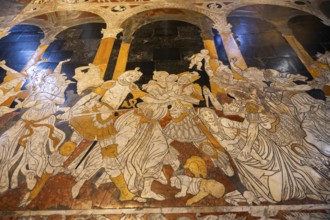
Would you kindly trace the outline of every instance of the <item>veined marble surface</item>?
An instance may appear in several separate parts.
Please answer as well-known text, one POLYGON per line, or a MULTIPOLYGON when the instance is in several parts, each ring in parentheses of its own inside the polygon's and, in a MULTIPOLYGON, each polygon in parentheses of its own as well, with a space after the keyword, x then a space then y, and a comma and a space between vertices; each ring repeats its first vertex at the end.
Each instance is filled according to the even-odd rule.
MULTIPOLYGON (((311 38, 310 43, 325 47, 311 56, 293 35, 286 18, 274 16, 280 14, 305 16, 307 12, 315 14, 324 1, 226 1, 110 1, 42 1, 33 1, 11 21, 4 15, 0 43, 3 49, 0 53, 0 218, 35 219, 171 219, 175 220, 256 219, 330 219, 330 158, 329 107, 330 53, 324 36, 321 43, 311 38), (303 69, 290 62, 291 68, 275 56, 270 58, 277 64, 273 69, 265 64, 253 67, 247 65, 245 48, 247 41, 252 42, 259 36, 243 37, 252 31, 236 28, 247 24, 229 24, 216 16, 225 16, 241 7, 234 17, 263 18, 281 32, 293 52, 272 44, 272 50, 283 52, 288 60, 300 59, 305 68, 302 73, 282 71, 289 69, 303 69), (281 6, 285 9, 266 15, 269 7, 276 9, 281 6), (193 33, 197 36, 186 36, 182 33, 193 33), (278 6, 260 6, 266 3, 278 6), (238 37, 232 33, 232 26, 238 37)), ((319 23, 325 37, 328 30, 326 14, 321 14, 319 23)), ((255 46, 257 60, 265 59, 266 49, 255 46)), ((258 33, 271 27, 260 23, 258 33)))

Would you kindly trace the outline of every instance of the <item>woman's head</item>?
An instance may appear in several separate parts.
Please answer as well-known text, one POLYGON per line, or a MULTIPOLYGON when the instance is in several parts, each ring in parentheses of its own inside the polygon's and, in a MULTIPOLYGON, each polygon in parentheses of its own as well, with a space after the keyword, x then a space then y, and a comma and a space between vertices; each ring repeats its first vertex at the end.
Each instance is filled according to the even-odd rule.
POLYGON ((141 71, 139 71, 139 68, 135 68, 134 70, 130 70, 125 72, 121 75, 120 75, 118 79, 120 80, 124 80, 130 83, 137 82, 135 81, 139 80, 142 75, 143 75, 141 71))
POLYGON ((199 114, 202 120, 206 122, 207 123, 211 123, 215 121, 217 117, 217 116, 214 110, 213 110, 209 108, 202 108, 201 110, 200 108, 199 114))
POLYGON ((162 82, 166 80, 166 79, 169 75, 169 73, 165 71, 154 71, 153 74, 153 79, 159 82, 162 81, 162 82))

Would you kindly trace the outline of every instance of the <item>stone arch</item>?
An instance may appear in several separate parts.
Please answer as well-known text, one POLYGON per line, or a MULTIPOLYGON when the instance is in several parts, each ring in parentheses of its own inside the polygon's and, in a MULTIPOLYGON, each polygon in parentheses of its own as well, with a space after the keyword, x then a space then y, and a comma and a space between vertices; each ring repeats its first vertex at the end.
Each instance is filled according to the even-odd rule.
MULTIPOLYGON (((22 23, 14 26, 9 30, 9 34, 1 39, 0 40, 0 49, 1 47, 0 56, 0 60, 6 60, 6 65, 17 71, 21 71, 31 58, 32 58, 40 43, 40 40, 44 37, 44 33, 40 27, 36 25, 22 23)), ((0 68, 0 84, 2 81, 4 76, 6 76, 5 72, 0 68)))
POLYGON ((226 17, 231 13, 236 10, 243 7, 251 5, 266 5, 281 6, 296 9, 313 15, 319 18, 325 23, 329 23, 329 19, 319 10, 317 10, 295 3, 296 1, 293 0, 289 2, 288 1, 284 1, 264 0, 262 1, 258 0, 251 0, 247 2, 242 2, 232 3, 228 5, 227 6, 228 10, 224 13, 225 18, 226 17))
POLYGON ((81 65, 88 65, 88 63, 92 63, 102 38, 102 34, 101 32, 102 28, 105 28, 106 23, 88 22, 80 22, 82 23, 77 23, 67 27, 59 31, 55 32, 54 36, 54 40, 49 46, 50 51, 61 51, 58 46, 54 46, 51 44, 55 43, 56 45, 56 41, 60 41, 65 42, 64 46, 65 46, 64 52, 71 51, 81 51, 72 53, 73 56, 82 56, 86 52, 89 56, 88 52, 93 50, 93 55, 91 55, 89 60, 81 59, 73 59, 73 57, 60 56, 59 60, 53 62, 58 62, 64 59, 71 58, 71 62, 75 62, 78 63, 82 62, 81 65), (82 48, 87 47, 84 49, 82 48))
POLYGON ((255 66, 261 68, 269 68, 284 72, 299 73, 308 77, 312 78, 292 47, 288 43, 286 39, 281 35, 284 33, 289 33, 290 31, 287 26, 287 23, 290 18, 300 15, 306 15, 307 13, 288 7, 270 5, 268 4, 256 4, 242 7, 235 10, 227 17, 228 22, 232 24, 232 28, 243 56, 249 67, 250 66, 255 66))
POLYGON ((77 7, 71 8, 60 6, 56 8, 49 8, 42 10, 42 8, 36 8, 26 12, 21 15, 20 15, 9 25, 12 26, 25 21, 34 20, 34 18, 44 16, 48 14, 53 14, 57 13, 70 12, 70 13, 75 12, 80 12, 93 14, 100 18, 106 23, 107 19, 106 15, 105 10, 104 8, 95 8, 91 7, 91 8, 82 7, 78 4, 77 7))
POLYGON ((90 23, 105 23, 104 19, 96 14, 88 12, 82 11, 54 11, 56 12, 45 13, 22 21, 21 23, 34 25, 41 28, 45 34, 45 38, 46 44, 50 43, 55 37, 58 34, 65 30, 75 26, 90 23), (62 21, 58 22, 60 16, 66 12, 70 12, 70 16, 62 18, 62 21), (55 23, 52 22, 53 18, 57 22, 55 23), (73 15, 72 14, 73 12, 77 12, 73 15))
POLYGON ((151 62, 154 67, 147 71, 150 75, 154 69, 168 71, 172 73, 178 73, 188 71, 189 61, 184 58, 199 52, 200 50, 204 48, 203 41, 198 32, 200 31, 199 27, 189 23, 181 21, 169 20, 165 21, 155 21, 148 24, 144 25, 134 33, 134 38, 131 43, 131 45, 128 62, 137 63, 149 63, 151 62), (170 63, 173 65, 166 65, 170 63), (143 42, 147 42, 144 45, 143 42))
MULTIPOLYGON (((327 27, 322 17, 315 15, 315 13, 312 13, 307 10, 303 10, 303 8, 297 7, 288 7, 280 5, 260 4, 256 4, 254 5, 250 5, 242 7, 235 9, 237 10, 241 8, 245 8, 251 6, 251 7, 255 6, 259 6, 276 7, 281 14, 280 15, 275 13, 274 13, 274 9, 272 7, 271 13, 263 13, 264 17, 260 16, 253 16, 271 23, 276 24, 277 27, 283 32, 281 33, 291 34, 292 32, 291 28, 289 28, 289 22, 293 20, 298 21, 300 16, 300 18, 307 16, 310 16, 315 23, 316 19, 319 23, 318 26, 327 27), (271 17, 270 14, 275 14, 275 17, 280 17, 280 20, 277 20, 271 17), (281 20, 286 21, 284 22, 277 22, 281 20)), ((311 52, 312 51, 309 51, 310 55, 315 57, 315 51, 311 52)), ((321 5, 328 2, 327 0, 326 2, 322 2, 320 3, 320 7, 322 6, 321 5)), ((329 49, 324 47, 321 51, 323 53, 325 49, 329 49)), ((230 15, 236 11, 232 11, 232 13, 227 17, 227 21, 230 15)), ((330 3, 329 6, 330 8, 330 3)), ((248 17, 250 16, 245 16, 248 17)))
MULTIPOLYGON (((67 78, 71 80, 73 77, 75 72, 75 68, 82 66, 86 66, 90 63, 92 63, 101 44, 102 39, 102 35, 101 31, 106 25, 105 23, 87 22, 82 22, 82 24, 76 24, 61 30, 55 32, 52 40, 42 56, 43 59, 47 59, 47 62, 41 64, 41 68, 48 68, 53 69, 57 66, 59 62, 70 58, 70 61, 65 63, 62 67, 62 73, 66 74, 67 78)), ((70 84, 67 89, 76 92, 76 84, 70 84)))
POLYGON ((90 23, 105 23, 104 20, 100 19, 100 17, 90 18, 81 18, 77 20, 69 20, 65 21, 62 25, 56 26, 54 26, 47 21, 39 19, 38 20, 35 16, 34 18, 29 19, 22 22, 21 23, 34 25, 39 27, 44 31, 46 35, 50 35, 55 36, 59 33, 65 30, 75 26, 90 23))
POLYGON ((293 34, 302 45, 309 55, 315 59, 318 52, 323 53, 330 50, 330 27, 325 25, 316 17, 312 15, 303 15, 295 17, 290 19, 288 24, 293 33, 293 34))
MULTIPOLYGON (((166 71, 172 74, 179 74, 188 71, 192 71, 189 67, 190 62, 187 58, 198 52, 202 49, 204 49, 204 45, 203 40, 199 33, 201 29, 197 26, 187 22, 175 20, 158 20, 144 25, 135 32, 130 47, 126 69, 133 69, 139 66, 144 74, 139 81, 142 85, 152 79, 153 71, 157 70, 160 71, 166 71)), ((206 85, 210 88, 208 75, 204 72, 200 70, 200 78, 197 82, 202 86, 206 85)))
MULTIPOLYGON (((63 29, 63 30, 79 25, 89 23, 105 23, 104 20, 103 20, 98 17, 94 17, 96 18, 85 18, 73 21, 66 22, 65 25, 65 29, 63 29)), ((26 20, 20 23, 21 24, 27 24, 34 25, 39 27, 43 30, 48 28, 48 26, 47 22, 43 21, 39 21, 41 20, 35 18, 31 18, 31 19, 26 20)))
POLYGON ((128 19, 138 14, 143 13, 149 11, 164 9, 172 9, 183 10, 192 13, 198 13, 202 14, 212 20, 211 15, 212 14, 209 10, 194 6, 192 4, 180 3, 182 4, 170 3, 167 3, 163 4, 155 4, 145 5, 133 8, 128 10, 124 12, 120 19, 118 20, 119 26, 123 26, 121 25, 128 19))
MULTIPOLYGON (((309 15, 316 16, 310 13, 296 8, 279 5, 263 4, 251 4, 240 7, 239 7, 232 11, 231 12, 226 18, 226 20, 236 12, 241 9, 249 9, 253 10, 258 13, 252 15, 250 14, 244 14, 244 17, 253 18, 257 18, 274 24, 278 23, 279 20, 286 20, 287 22, 291 19, 297 16, 305 15, 309 15), (277 9, 277 12, 274 11, 274 9, 277 9), (277 18, 280 17, 280 19, 277 18)), ((287 25, 287 23, 281 23, 281 27, 287 25)))
POLYGON ((134 15, 135 16, 130 17, 123 22, 121 27, 125 30, 130 30, 125 32, 124 33, 124 38, 132 36, 139 29, 145 25, 151 24, 153 22, 169 20, 174 21, 179 21, 188 23, 193 25, 199 28, 205 36, 202 37, 206 39, 212 38, 212 25, 213 21, 208 17, 203 14, 196 12, 198 13, 191 14, 189 10, 183 9, 178 9, 168 8, 166 9, 157 9, 145 11, 139 13, 134 15))

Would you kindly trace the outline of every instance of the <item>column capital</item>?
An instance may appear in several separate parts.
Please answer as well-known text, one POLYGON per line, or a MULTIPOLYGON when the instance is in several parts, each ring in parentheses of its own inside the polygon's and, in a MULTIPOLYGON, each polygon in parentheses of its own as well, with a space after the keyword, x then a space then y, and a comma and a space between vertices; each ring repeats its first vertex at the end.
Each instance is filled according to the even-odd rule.
POLYGON ((220 21, 222 22, 218 22, 214 23, 213 28, 217 30, 219 34, 231 34, 232 32, 231 28, 232 28, 231 24, 230 24, 226 22, 220 21))
POLYGON ((45 36, 44 38, 40 40, 40 42, 41 46, 45 46, 43 45, 47 46, 51 44, 55 39, 55 36, 47 36, 49 37, 45 36))
POLYGON ((55 40, 57 35, 68 28, 67 26, 56 26, 54 27, 48 26, 45 27, 41 29, 44 31, 44 38, 40 40, 41 45, 49 45, 55 40))
POLYGON ((103 38, 116 38, 116 37, 119 33, 123 31, 123 29, 121 28, 114 28, 108 27, 110 28, 102 29, 101 32, 103 34, 103 38))
POLYGON ((277 27, 277 30, 283 35, 293 35, 292 29, 291 29, 288 27, 277 27))
POLYGON ((288 26, 288 21, 286 20, 282 21, 276 21, 278 22, 273 21, 271 22, 282 35, 293 35, 292 29, 288 26))

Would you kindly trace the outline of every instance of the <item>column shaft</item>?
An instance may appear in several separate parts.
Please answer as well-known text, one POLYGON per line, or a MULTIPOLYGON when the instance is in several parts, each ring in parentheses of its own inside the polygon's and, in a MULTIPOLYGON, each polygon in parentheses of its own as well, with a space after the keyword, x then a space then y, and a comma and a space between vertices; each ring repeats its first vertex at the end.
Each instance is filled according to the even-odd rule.
MULTIPOLYGON (((218 60, 218 57, 216 48, 215 44, 213 40, 203 40, 204 46, 204 48, 208 50, 211 59, 210 60, 210 65, 213 72, 215 74, 217 69, 219 66, 215 61, 214 63, 214 59, 218 60)), ((218 93, 223 93, 225 92, 223 88, 221 88, 216 84, 214 82, 210 81, 210 85, 212 94, 215 95, 220 94, 218 93)))
POLYGON ((41 58, 49 46, 50 45, 40 45, 37 49, 33 56, 32 57, 24 67, 21 71, 21 72, 25 71, 35 64, 39 61, 40 61, 41 58))
MULTIPOLYGON (((290 34, 283 34, 283 36, 296 53, 306 68, 312 76, 314 78, 322 75, 322 73, 316 68, 314 68, 312 64, 316 64, 319 68, 328 69, 330 67, 325 64, 315 61, 307 52, 301 44, 296 38, 294 35, 290 34)), ((326 85, 322 88, 326 96, 330 96, 330 86, 326 85)))
POLYGON ((218 59, 217 51, 216 48, 215 44, 213 40, 203 40, 204 44, 204 48, 208 50, 209 52, 210 58, 211 56, 210 64, 211 67, 213 71, 214 73, 218 67, 218 65, 211 59, 218 59))
POLYGON ((125 72, 128 59, 129 51, 130 47, 130 43, 122 43, 120 49, 119 54, 117 60, 117 61, 114 72, 112 79, 114 80, 118 78, 123 72, 125 72))
MULTIPOLYGON (((20 72, 23 73, 28 69, 35 64, 40 60, 42 56, 45 52, 48 47, 48 45, 40 45, 37 49, 32 57, 23 68, 20 72)), ((9 72, 7 72, 6 75, 5 79, 4 77, 4 82, 8 82, 16 78, 21 77, 23 76, 20 74, 9 72)), ((1 106, 9 106, 12 104, 16 97, 10 97, 10 98, 1 104, 1 106)), ((26 98, 28 94, 27 90, 24 91, 17 95, 17 97, 22 98, 26 98)), ((19 91, 21 88, 24 82, 22 80, 22 83, 20 83, 15 87, 15 91, 19 91)))
POLYGON ((287 41, 292 48, 296 53, 306 68, 314 78, 318 76, 321 76, 321 73, 316 69, 312 67, 312 63, 313 65, 315 62, 313 58, 309 55, 297 39, 291 34, 283 34, 283 36, 287 41))
POLYGON ((101 71, 101 76, 104 77, 107 67, 110 57, 113 47, 115 40, 115 38, 111 37, 107 37, 109 38, 104 38, 102 39, 99 47, 95 57, 93 63, 94 64, 100 67, 101 71))
MULTIPOLYGON (((235 64, 236 64, 236 66, 243 70, 247 68, 247 65, 237 44, 232 34, 233 33, 220 33, 220 34, 228 59, 229 60, 233 58, 236 58, 237 60, 235 64)), ((234 70, 234 78, 237 79, 242 79, 242 76, 237 73, 234 70)))

